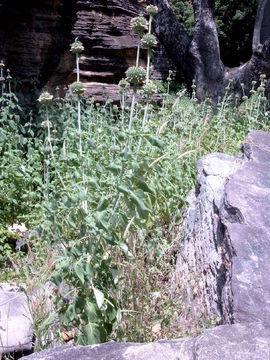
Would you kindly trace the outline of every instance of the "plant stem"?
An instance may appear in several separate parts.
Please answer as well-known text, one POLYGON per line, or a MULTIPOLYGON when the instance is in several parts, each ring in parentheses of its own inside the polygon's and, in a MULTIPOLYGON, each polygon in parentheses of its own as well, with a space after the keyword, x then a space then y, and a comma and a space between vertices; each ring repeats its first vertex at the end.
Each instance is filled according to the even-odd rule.
POLYGON ((136 63, 136 67, 140 66, 139 65, 140 50, 140 37, 138 34, 138 39, 137 50, 136 63))
POLYGON ((76 68, 77 78, 77 82, 81 81, 80 80, 79 64, 79 55, 80 54, 76 53, 76 68))
MULTIPOLYGON (((53 149, 51 139, 50 129, 50 125, 48 113, 48 108, 46 105, 46 117, 47 123, 48 139, 48 143, 49 145, 52 158, 54 161, 55 163, 55 158, 53 149)), ((56 171, 60 181, 63 187, 65 188, 65 185, 61 176, 57 168, 56 169, 56 171)), ((54 165, 56 166, 56 164, 54 165)), ((49 159, 48 160, 49 162, 49 159)), ((49 164, 48 165, 49 167, 49 164)))

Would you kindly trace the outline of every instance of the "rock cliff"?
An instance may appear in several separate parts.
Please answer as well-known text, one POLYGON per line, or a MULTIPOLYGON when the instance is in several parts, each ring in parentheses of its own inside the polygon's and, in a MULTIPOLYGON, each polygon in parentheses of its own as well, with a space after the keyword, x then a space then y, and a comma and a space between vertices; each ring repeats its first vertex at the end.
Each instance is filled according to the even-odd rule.
MULTIPOLYGON (((22 81, 22 88, 24 92, 32 88, 35 80, 39 81, 38 87, 49 86, 52 90, 55 86, 68 84, 75 79, 75 63, 73 55, 69 52, 69 45, 77 35, 85 46, 85 51, 81 59, 81 79, 86 84, 87 94, 101 100, 105 99, 109 96, 114 99, 118 98, 118 89, 116 85, 123 76, 127 67, 135 62, 136 48, 136 37, 130 29, 130 21, 132 17, 136 16, 144 10, 137 0, 96 0, 92 1, 84 0, 43 0, 39 1, 27 0, 23 2, 19 0, 1 0, 0 5, 0 58, 3 58, 15 77, 22 81)), ((154 78, 166 78, 173 65, 169 60, 163 47, 159 45, 157 49, 153 67, 154 78)))
POLYGON ((197 189, 190 193, 188 198, 189 206, 184 217, 181 247, 177 263, 174 286, 174 290, 180 293, 185 307, 185 316, 179 321, 179 325, 190 329, 191 324, 199 326, 210 321, 225 324, 259 322, 268 327, 270 323, 270 306, 269 301, 270 285, 269 278, 270 264, 267 258, 270 252, 270 221, 268 216, 270 209, 270 177, 269 173, 270 155, 270 135, 262 132, 257 131, 251 133, 243 143, 243 157, 235 158, 220 154, 211 154, 201 159, 198 164, 197 189))

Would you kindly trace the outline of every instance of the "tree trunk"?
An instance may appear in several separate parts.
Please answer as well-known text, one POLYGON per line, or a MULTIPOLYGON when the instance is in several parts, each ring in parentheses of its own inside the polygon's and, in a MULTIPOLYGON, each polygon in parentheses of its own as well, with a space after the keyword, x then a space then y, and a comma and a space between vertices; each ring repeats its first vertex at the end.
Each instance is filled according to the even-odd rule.
POLYGON ((175 15, 172 11, 170 6, 167 0, 153 0, 147 2, 157 6, 158 6, 159 10, 156 16, 154 24, 154 30, 159 40, 163 45, 176 66, 184 76, 188 83, 191 83, 194 76, 194 65, 190 58, 189 49, 192 39, 192 38, 182 24, 179 23, 175 15))
POLYGON ((214 12, 215 0, 193 0, 195 22, 194 35, 192 40, 184 27, 179 24, 170 7, 167 0, 150 0, 147 2, 159 6, 159 11, 156 18, 155 27, 156 33, 160 41, 164 45, 175 64, 184 74, 189 83, 193 79, 195 80, 197 96, 200 101, 206 97, 210 97, 216 102, 219 96, 223 95, 226 86, 229 80, 232 82, 232 88, 235 93, 241 93, 243 83, 247 94, 252 86, 252 81, 259 83, 259 77, 263 72, 268 80, 270 77, 270 27, 267 20, 270 16, 270 0, 259 0, 257 17, 254 31, 253 48, 253 54, 250 60, 246 63, 236 68, 226 68, 221 61, 218 36, 214 16, 214 12), (264 40, 264 44, 261 44, 262 39, 264 40))
POLYGON ((217 98, 223 93, 225 82, 225 69, 220 57, 220 53, 218 37, 214 16, 214 0, 194 0, 193 3, 195 22, 194 36, 190 47, 190 51, 194 60, 195 70, 195 75, 196 91, 198 99, 201 100, 207 96, 211 96, 216 102, 217 98))

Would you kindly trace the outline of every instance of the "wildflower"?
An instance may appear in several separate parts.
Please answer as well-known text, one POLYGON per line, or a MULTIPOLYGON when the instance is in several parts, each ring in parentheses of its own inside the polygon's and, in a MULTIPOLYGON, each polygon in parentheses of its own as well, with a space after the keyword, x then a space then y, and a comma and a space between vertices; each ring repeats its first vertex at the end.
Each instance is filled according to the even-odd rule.
POLYGON ((144 49, 145 48, 147 49, 155 47, 157 44, 157 40, 155 36, 151 34, 145 34, 142 38, 141 43, 144 49))
POLYGON ((143 86, 143 93, 145 97, 149 98, 156 93, 157 93, 157 86, 151 81, 148 82, 148 83, 143 86))
POLYGON ((74 82, 71 86, 71 88, 72 92, 78 95, 82 95, 85 91, 85 87, 84 87, 83 83, 79 82, 74 82))
POLYGON ((130 88, 130 84, 127 80, 123 79, 122 78, 119 82, 119 84, 118 84, 121 89, 125 91, 129 90, 130 88))
POLYGON ((71 47, 70 51, 74 54, 80 54, 84 51, 84 47, 81 41, 77 40, 79 39, 77 37, 74 42, 70 45, 71 47))
POLYGON ((144 17, 140 16, 138 17, 136 17, 131 20, 131 26, 133 31, 140 36, 146 31, 148 30, 148 23, 146 19, 144 17))
POLYGON ((142 85, 146 77, 146 72, 144 68, 140 66, 138 67, 130 67, 126 72, 126 80, 131 84, 136 85, 142 85))
POLYGON ((12 78, 11 74, 10 76, 10 71, 8 68, 7 71, 8 74, 6 78, 7 80, 11 80, 12 78))
POLYGON ((158 12, 158 7, 153 5, 148 5, 146 8, 146 12, 152 17, 154 17, 158 12))
POLYGON ((169 70, 169 75, 168 73, 167 81, 171 81, 172 80, 172 76, 173 72, 172 70, 169 70))
POLYGON ((50 128, 52 128, 52 123, 51 122, 46 120, 47 121, 43 121, 41 124, 41 127, 45 129, 47 129, 48 125, 49 125, 50 128))
POLYGON ((39 97, 38 100, 42 105, 47 106, 50 104, 51 104, 53 98, 53 94, 52 96, 48 91, 44 91, 39 97))
POLYGON ((0 67, 2 70, 5 66, 4 62, 3 61, 2 59, 0 62, 0 67))

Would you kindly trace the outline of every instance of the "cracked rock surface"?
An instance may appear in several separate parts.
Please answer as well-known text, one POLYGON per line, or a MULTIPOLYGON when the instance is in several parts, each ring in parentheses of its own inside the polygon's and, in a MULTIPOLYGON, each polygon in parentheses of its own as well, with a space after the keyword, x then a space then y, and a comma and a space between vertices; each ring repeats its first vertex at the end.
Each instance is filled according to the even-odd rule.
POLYGON ((259 321, 268 326, 270 322, 270 283, 269 279, 270 263, 267 259, 270 251, 270 135, 261 131, 251 132, 242 146, 243 157, 235 158, 220 154, 211 154, 201 159, 198 164, 197 189, 190 194, 188 199, 190 206, 186 212, 183 225, 182 246, 176 268, 174 287, 175 292, 177 287, 185 305, 185 314, 184 319, 180 319, 182 326, 190 328, 191 324, 202 322, 206 323, 210 319, 225 324, 254 322, 259 321))

